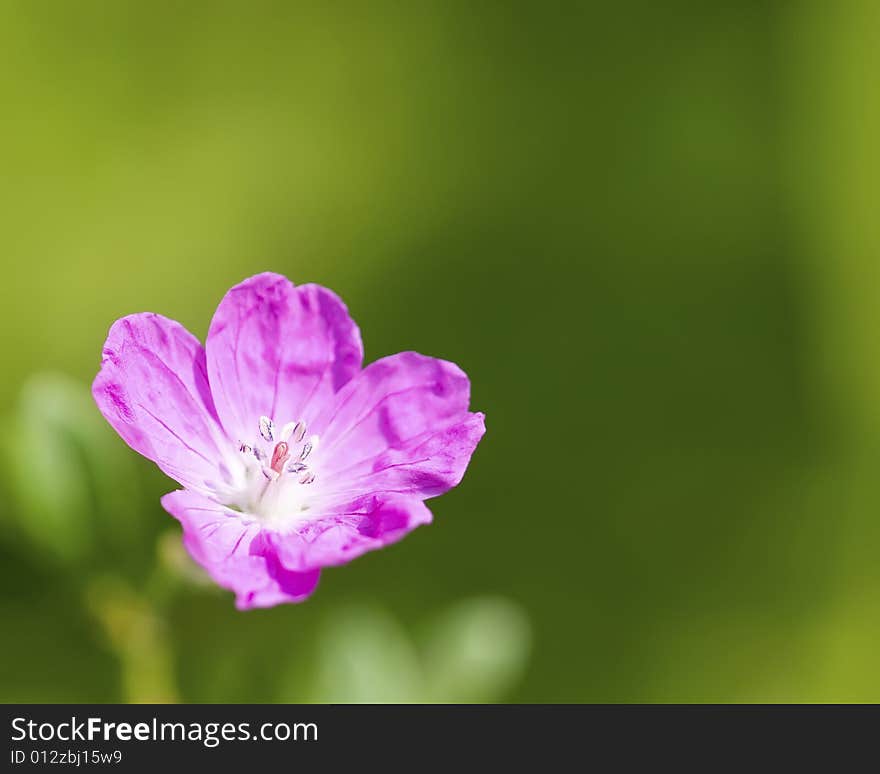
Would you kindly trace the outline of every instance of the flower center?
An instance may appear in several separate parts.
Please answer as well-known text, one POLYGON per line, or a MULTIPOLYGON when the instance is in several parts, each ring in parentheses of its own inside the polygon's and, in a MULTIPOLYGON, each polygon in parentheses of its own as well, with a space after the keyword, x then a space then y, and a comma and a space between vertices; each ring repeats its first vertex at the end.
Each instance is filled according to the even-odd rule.
POLYGON ((319 443, 319 435, 307 436, 307 424, 302 420, 287 423, 278 431, 273 420, 266 416, 261 416, 258 425, 258 437, 252 442, 239 441, 238 451, 243 455, 247 472, 247 482, 241 503, 242 507, 262 520, 275 523, 294 520, 308 509, 307 487, 316 481, 316 474, 311 465, 319 443))

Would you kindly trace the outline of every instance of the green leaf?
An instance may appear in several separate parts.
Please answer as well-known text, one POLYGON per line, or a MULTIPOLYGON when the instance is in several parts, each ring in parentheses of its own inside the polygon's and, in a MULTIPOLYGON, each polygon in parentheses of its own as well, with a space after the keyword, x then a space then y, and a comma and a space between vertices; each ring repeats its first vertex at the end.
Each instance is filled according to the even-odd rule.
POLYGON ((421 700, 424 694, 422 677, 416 652, 410 639, 391 615, 376 606, 357 605, 345 607, 332 613, 319 632, 312 690, 308 701, 323 703, 407 703, 421 700))
POLYGON ((429 625, 424 638, 424 664, 427 688, 424 701, 444 703, 477 703, 501 701, 523 676, 531 648, 531 630, 526 613, 516 604, 503 598, 483 597, 457 603, 439 616, 429 625))
POLYGON ((32 543, 61 562, 81 562, 90 556, 98 545, 117 547, 132 543, 139 532, 139 501, 133 463, 95 407, 87 386, 60 374, 39 374, 30 378, 22 388, 17 410, 8 421, 2 445, 7 481, 13 500, 7 515, 32 543))

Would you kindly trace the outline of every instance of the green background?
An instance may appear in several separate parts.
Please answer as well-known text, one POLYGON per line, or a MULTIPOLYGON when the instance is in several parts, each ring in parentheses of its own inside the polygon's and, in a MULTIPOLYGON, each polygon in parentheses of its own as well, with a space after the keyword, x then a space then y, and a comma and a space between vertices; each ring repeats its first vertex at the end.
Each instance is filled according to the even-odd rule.
POLYGON ((571 3, 438 2, 430 3, 0 2, 0 409, 4 415, 0 513, 0 699, 7 701, 280 701, 284 700, 751 701, 880 700, 880 221, 877 215, 880 168, 880 6, 872 0, 571 3), (189 581, 174 522, 158 505, 171 483, 106 428, 86 392, 112 320, 140 310, 177 318, 201 338, 226 288, 263 269, 330 286, 346 300, 363 333, 368 361, 409 348, 458 362, 473 380, 473 408, 486 412, 488 431, 461 486, 432 504, 436 522, 393 547, 324 573, 317 593, 305 604, 238 614, 229 594, 189 581))

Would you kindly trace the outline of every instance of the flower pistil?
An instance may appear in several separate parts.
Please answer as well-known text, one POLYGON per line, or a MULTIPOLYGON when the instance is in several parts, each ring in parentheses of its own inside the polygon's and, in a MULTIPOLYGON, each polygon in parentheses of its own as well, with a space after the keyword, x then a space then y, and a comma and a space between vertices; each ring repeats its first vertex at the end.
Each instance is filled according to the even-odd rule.
MULTIPOLYGON (((273 420, 266 416, 261 416, 258 423, 259 436, 270 446, 264 447, 258 442, 239 442, 239 452, 246 456, 246 467, 252 468, 248 461, 252 457, 259 465, 259 469, 266 480, 258 489, 253 504, 256 510, 270 517, 280 493, 275 490, 288 482, 306 486, 315 482, 316 473, 307 463, 319 445, 319 436, 313 434, 307 438, 307 424, 301 420, 285 424, 279 433, 273 420)), ((308 509, 301 497, 297 497, 302 511, 308 509)), ((289 502, 290 498, 288 494, 284 499, 289 502)))

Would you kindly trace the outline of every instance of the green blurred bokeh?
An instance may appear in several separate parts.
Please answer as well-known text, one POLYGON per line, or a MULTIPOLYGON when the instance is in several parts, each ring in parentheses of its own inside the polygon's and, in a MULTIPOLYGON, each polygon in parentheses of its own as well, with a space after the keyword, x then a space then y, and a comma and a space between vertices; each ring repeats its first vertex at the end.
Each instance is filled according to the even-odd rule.
POLYGON ((880 6, 872 0, 573 3, 264 3, 6 2, 0 2, 0 311, 2 450, 0 533, 0 699, 7 701, 283 701, 287 700, 750 701, 880 700, 880 281, 880 150, 880 6), (488 431, 460 488, 431 503, 436 522, 389 549, 325 572, 316 595, 303 605, 238 614, 229 595, 192 582, 157 498, 175 486, 106 429, 86 395, 111 321, 132 311, 160 311, 202 336, 227 287, 263 269, 330 286, 344 298, 363 332, 368 361, 407 348, 456 361, 472 378, 474 408, 486 412, 488 431))

